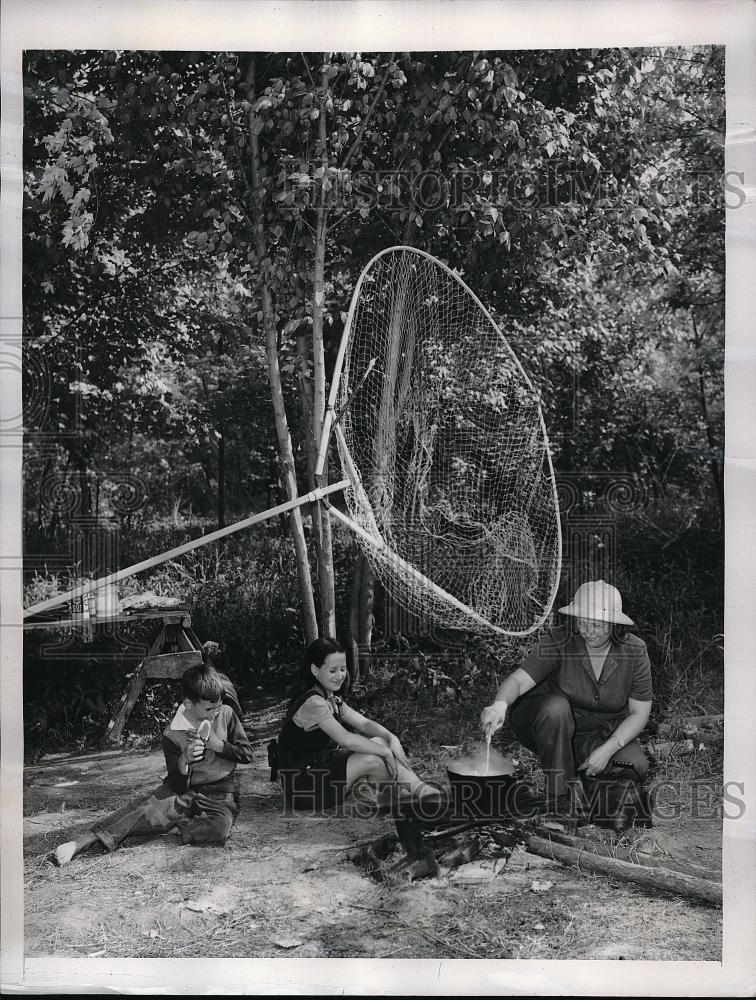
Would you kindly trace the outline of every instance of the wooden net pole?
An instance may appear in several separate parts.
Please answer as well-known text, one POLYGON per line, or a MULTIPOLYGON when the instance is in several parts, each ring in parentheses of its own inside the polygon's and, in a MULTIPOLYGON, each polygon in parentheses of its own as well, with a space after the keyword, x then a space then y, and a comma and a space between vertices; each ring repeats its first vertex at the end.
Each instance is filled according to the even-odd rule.
POLYGON ((349 480, 345 479, 291 500, 228 526, 183 544, 170 550, 96 580, 89 581, 63 594, 55 596, 24 610, 23 617, 25 619, 119 581, 220 539, 245 528, 310 502, 315 502, 324 496, 351 486, 349 480))

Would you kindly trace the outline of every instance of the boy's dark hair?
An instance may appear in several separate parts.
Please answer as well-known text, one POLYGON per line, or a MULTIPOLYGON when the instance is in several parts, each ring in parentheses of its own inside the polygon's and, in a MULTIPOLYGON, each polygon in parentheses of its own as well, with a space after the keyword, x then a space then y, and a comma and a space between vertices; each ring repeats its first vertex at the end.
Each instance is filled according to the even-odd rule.
MULTIPOLYGON (((316 682, 311 670, 311 666, 321 667, 328 656, 334 653, 345 653, 344 648, 332 637, 324 636, 313 641, 306 649, 300 666, 299 679, 304 691, 316 682)), ((348 689, 351 681, 348 672, 339 693, 344 694, 348 689)))
POLYGON ((223 700, 223 686, 221 678, 215 669, 211 666, 203 663, 186 670, 182 677, 182 691, 184 698, 196 703, 200 701, 219 702, 223 700))

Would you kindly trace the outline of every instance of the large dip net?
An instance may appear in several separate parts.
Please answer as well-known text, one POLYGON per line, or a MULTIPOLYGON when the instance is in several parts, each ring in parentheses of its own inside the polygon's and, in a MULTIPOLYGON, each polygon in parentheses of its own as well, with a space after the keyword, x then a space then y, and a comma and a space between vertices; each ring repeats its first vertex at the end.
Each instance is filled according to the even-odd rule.
POLYGON ((345 493, 351 524, 382 585, 394 599, 420 619, 446 628, 521 636, 536 630, 550 612, 559 579, 561 540, 553 469, 538 395, 493 319, 463 281, 438 260, 414 248, 394 247, 375 256, 362 273, 353 296, 334 375, 329 415, 340 412, 335 428, 343 471, 353 484, 345 493))

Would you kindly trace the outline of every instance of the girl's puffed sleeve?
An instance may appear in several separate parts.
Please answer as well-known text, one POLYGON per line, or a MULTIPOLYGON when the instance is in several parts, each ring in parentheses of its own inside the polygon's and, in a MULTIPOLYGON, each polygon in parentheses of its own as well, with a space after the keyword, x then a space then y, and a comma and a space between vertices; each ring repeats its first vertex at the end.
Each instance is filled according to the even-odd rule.
POLYGON ((293 717, 294 723, 307 732, 311 731, 319 727, 322 722, 332 718, 334 714, 325 698, 313 693, 299 708, 293 717))

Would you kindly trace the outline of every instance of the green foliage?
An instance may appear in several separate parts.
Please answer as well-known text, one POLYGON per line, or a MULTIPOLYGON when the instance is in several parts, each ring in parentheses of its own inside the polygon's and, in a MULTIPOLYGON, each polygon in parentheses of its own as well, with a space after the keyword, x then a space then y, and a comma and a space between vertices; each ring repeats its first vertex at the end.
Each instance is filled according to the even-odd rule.
MULTIPOLYGON (((421 246, 456 268, 492 312, 541 393, 558 473, 633 472, 651 499, 626 538, 650 539, 642 559, 630 543, 617 549, 635 597, 642 577, 651 596, 645 622, 658 636, 659 661, 680 663, 660 622, 672 608, 686 623, 685 606, 709 608, 703 644, 720 631, 721 585, 708 586, 706 559, 719 571, 723 494, 724 50, 700 46, 684 49, 407 53, 27 52, 25 59, 24 297, 27 369, 44 371, 50 399, 37 429, 47 433, 43 448, 28 442, 26 469, 27 555, 70 556, 71 517, 92 514, 113 519, 124 563, 153 554, 205 529, 211 516, 230 519, 278 502, 278 470, 263 337, 262 279, 271 292, 283 386, 301 482, 305 463, 304 418, 312 386, 312 359, 296 343, 313 329, 317 209, 326 217, 323 326, 327 360, 332 361, 357 275, 374 252, 396 242, 421 246), (146 502, 124 510, 112 502, 120 475, 134 479, 146 502), (74 507, 45 503, 48 479, 56 476, 80 494, 74 507), (699 547, 688 563, 680 555, 693 540, 699 547)), ((267 531, 260 542, 230 543, 216 555, 195 555, 139 584, 191 595, 198 624, 222 642, 251 685, 278 677, 301 645, 293 564, 288 544, 267 531)), ((346 633, 349 545, 337 543, 340 628, 346 633)))
POLYGON ((723 215, 722 211, 723 55, 720 49, 331 55, 321 64, 310 54, 160 53, 31 53, 27 59, 26 248, 29 349, 55 357, 55 416, 64 431, 82 409, 73 464, 133 465, 152 483, 157 470, 139 459, 153 437, 168 445, 169 495, 186 496, 189 481, 202 510, 219 488, 218 445, 263 467, 274 459, 272 425, 265 400, 259 281, 264 275, 274 293, 283 381, 296 433, 294 400, 310 377, 307 360, 297 356, 295 337, 312 326, 312 224, 318 204, 329 212, 323 328, 328 350, 335 346, 355 279, 370 254, 392 242, 414 242, 455 265, 494 311, 543 390, 549 421, 564 466, 639 464, 648 472, 681 452, 698 456, 681 467, 675 481, 694 475, 690 496, 707 476, 721 489, 723 215), (95 187, 90 174, 98 178, 97 210, 73 243, 66 235, 95 187), (255 216, 263 224, 267 256, 261 261, 250 224, 255 216), (252 136, 260 143, 259 178, 249 175, 252 136), (580 373, 582 413, 574 419, 574 377, 580 373), (620 442, 639 442, 633 455, 620 442))
MULTIPOLYGON (((225 545, 201 549, 142 578, 123 582, 120 595, 147 590, 189 601, 195 630, 202 640, 213 639, 222 644, 221 666, 237 684, 242 699, 254 703, 268 694, 289 692, 303 648, 296 577, 289 542, 274 526, 230 539, 225 545)), ((631 517, 618 524, 621 577, 615 580, 637 625, 635 631, 647 641, 654 673, 655 720, 720 711, 723 692, 723 662, 719 607, 724 586, 716 547, 704 533, 690 531, 679 538, 664 540, 631 517)), ((454 645, 445 651, 436 640, 387 630, 386 608, 378 602, 373 659, 368 676, 350 697, 354 704, 381 719, 403 718, 410 747, 432 734, 434 743, 454 744, 478 738, 474 720, 501 680, 521 659, 530 643, 513 641, 508 647, 453 634, 454 645)), ((136 661, 122 657, 126 645, 98 636, 86 646, 78 633, 63 658, 41 650, 42 644, 71 637, 35 631, 26 634, 24 724, 30 753, 94 745, 101 737, 136 661)), ((129 732, 157 739, 181 697, 178 683, 149 683, 129 720, 129 732)), ((339 532, 335 536, 340 636, 346 635, 346 592, 352 540, 339 532)), ((143 549, 133 549, 134 559, 176 544, 184 537, 182 530, 165 525, 140 538, 143 549)), ((44 599, 69 584, 38 573, 25 591, 25 602, 44 599)), ((127 637, 142 643, 149 637, 144 624, 128 626, 127 637)))
POLYGON ((37 749, 52 750, 86 745, 98 731, 103 719, 107 719, 107 702, 101 689, 92 689, 89 679, 85 681, 81 676, 71 685, 71 678, 49 677, 42 683, 37 678, 33 686, 33 692, 24 705, 24 727, 31 746, 37 749))

